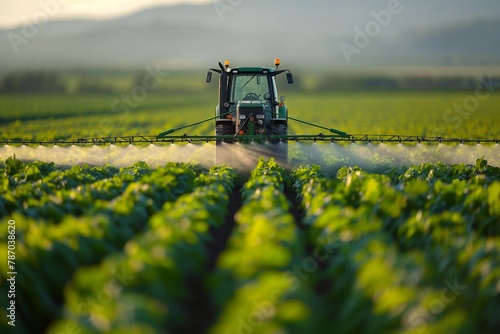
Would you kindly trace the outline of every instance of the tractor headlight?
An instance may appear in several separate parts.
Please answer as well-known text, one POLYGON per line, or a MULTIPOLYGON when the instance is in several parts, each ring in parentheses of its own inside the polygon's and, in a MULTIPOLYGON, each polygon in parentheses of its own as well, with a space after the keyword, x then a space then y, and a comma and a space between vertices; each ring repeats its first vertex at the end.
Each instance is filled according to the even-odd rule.
POLYGON ((265 114, 257 114, 256 117, 258 119, 265 119, 265 114))
POLYGON ((242 120, 246 119, 246 115, 242 114, 240 114, 239 117, 240 120, 242 120))

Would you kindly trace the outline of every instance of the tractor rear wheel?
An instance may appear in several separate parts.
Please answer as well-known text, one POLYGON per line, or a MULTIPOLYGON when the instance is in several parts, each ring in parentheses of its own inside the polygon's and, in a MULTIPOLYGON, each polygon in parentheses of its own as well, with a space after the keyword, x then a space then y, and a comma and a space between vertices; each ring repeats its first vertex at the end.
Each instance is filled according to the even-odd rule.
MULTIPOLYGON (((282 123, 277 123, 279 124, 273 124, 271 127, 271 131, 272 135, 287 135, 287 125, 282 123)), ((281 142, 283 143, 287 143, 287 140, 285 139, 275 139, 271 142, 275 143, 279 143, 281 142)))
MULTIPOLYGON (((230 139, 216 139, 215 156, 215 164, 220 165, 225 164, 232 165, 233 159, 232 149, 233 145, 232 145, 234 141, 230 139)), ((231 122, 227 122, 230 124, 216 124, 216 136, 234 136, 235 132, 235 128, 231 122)))
MULTIPOLYGON (((286 167, 288 163, 288 141, 285 137, 280 139, 273 139, 270 144, 271 148, 271 153, 277 162, 284 167, 286 167)), ((272 135, 287 135, 288 133, 287 128, 287 124, 279 123, 271 125, 271 131, 272 135)))
MULTIPOLYGON (((228 124, 217 124, 216 127, 216 135, 219 136, 234 136, 235 132, 235 128, 232 123, 228 124)), ((220 144, 222 142, 230 143, 233 142, 231 139, 217 139, 215 143, 220 144)))

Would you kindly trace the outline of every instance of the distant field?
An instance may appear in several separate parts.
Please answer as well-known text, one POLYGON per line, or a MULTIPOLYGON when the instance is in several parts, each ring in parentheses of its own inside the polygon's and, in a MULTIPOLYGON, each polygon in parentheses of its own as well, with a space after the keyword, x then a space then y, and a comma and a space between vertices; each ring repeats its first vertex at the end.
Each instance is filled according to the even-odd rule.
MULTIPOLYGON (((52 140, 114 135, 139 135, 156 134, 173 126, 177 126, 212 116, 215 106, 213 97, 200 95, 170 96, 152 94, 142 101, 135 103, 135 107, 129 107, 123 102, 116 103, 113 110, 113 102, 122 99, 120 94, 90 95, 80 96, 62 95, 0 96, 0 137, 11 139, 41 140, 43 139, 52 140)), ((197 130, 201 133, 209 133, 211 126, 207 123, 205 127, 197 130)))
MULTIPOLYGON (((447 114, 447 110, 452 108, 456 104, 462 105, 463 101, 471 94, 464 92, 445 93, 438 92, 426 93, 357 93, 319 94, 290 96, 288 104, 290 109, 290 115, 310 121, 317 121, 322 124, 340 129, 349 133, 400 134, 425 135, 436 135, 467 138, 499 137, 500 108, 500 95, 494 95, 480 104, 468 117, 455 113, 447 114)), ((292 125, 292 131, 305 131, 298 126, 292 125)))
MULTIPOLYGON (((151 93, 141 100, 132 100, 127 107, 121 93, 78 95, 0 95, 0 139, 50 140, 67 139, 88 136, 128 135, 153 135, 170 128, 212 117, 217 100, 216 86, 212 85, 186 92, 151 93)), ((498 138, 500 119, 500 94, 495 94, 475 105, 462 106, 475 100, 469 92, 367 93, 309 93, 289 91, 285 93, 290 116, 342 130, 350 133, 432 135, 469 138, 498 138), (462 112, 452 110, 454 105, 461 106, 462 112)), ((182 133, 206 135, 213 133, 213 121, 194 128, 182 130, 182 133)), ((325 131, 290 121, 290 133, 317 133, 325 131)))

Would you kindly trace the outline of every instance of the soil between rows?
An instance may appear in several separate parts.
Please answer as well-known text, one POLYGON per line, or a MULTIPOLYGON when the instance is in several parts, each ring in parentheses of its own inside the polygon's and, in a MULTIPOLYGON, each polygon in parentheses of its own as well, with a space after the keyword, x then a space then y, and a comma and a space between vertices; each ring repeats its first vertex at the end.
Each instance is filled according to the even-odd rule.
MULTIPOLYGON (((180 334, 189 333, 206 333, 216 321, 220 311, 215 309, 211 301, 211 296, 208 288, 206 285, 206 280, 212 273, 216 266, 217 261, 220 255, 225 249, 233 231, 236 225, 235 219, 235 215, 243 205, 241 191, 243 183, 242 179, 236 181, 236 186, 230 196, 225 219, 224 225, 210 231, 212 238, 212 242, 207 246, 210 256, 210 260, 208 263, 203 277, 194 277, 190 283, 193 297, 186 306, 191 315, 191 319, 196 319, 185 328, 179 330, 180 334)), ((290 208, 290 213, 293 215, 295 223, 300 233, 305 232, 306 227, 303 223, 304 211, 300 203, 296 192, 292 189, 287 187, 284 192, 289 202, 290 208)), ((307 257, 311 250, 306 249, 303 257, 307 257)))
POLYGON ((212 273, 216 265, 218 257, 226 247, 232 232, 236 224, 234 217, 242 205, 241 187, 235 187, 230 197, 225 220, 223 225, 210 231, 212 242, 206 246, 209 253, 209 260, 205 269, 205 274, 201 277, 193 277, 189 283, 192 294, 192 298, 186 306, 190 313, 193 320, 186 328, 179 329, 178 333, 182 334, 205 333, 217 319, 218 312, 212 304, 211 296, 207 287, 206 280, 212 273))

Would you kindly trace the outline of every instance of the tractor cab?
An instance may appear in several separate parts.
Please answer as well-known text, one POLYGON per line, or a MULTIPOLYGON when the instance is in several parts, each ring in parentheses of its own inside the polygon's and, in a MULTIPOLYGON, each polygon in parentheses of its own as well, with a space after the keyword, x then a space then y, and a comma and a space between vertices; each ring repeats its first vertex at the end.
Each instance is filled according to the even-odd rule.
POLYGON ((235 117, 238 110, 238 106, 245 106, 258 105, 264 108, 269 120, 273 111, 278 106, 278 102, 275 82, 275 78, 265 73, 255 72, 254 69, 244 68, 238 69, 239 73, 232 75, 228 83, 229 93, 228 95, 229 99, 231 116, 235 117))
MULTIPOLYGON (((254 135, 287 135, 287 109, 284 103, 284 97, 279 99, 276 84, 276 76, 286 71, 288 83, 293 83, 292 74, 287 70, 277 70, 281 62, 276 58, 275 67, 237 67, 231 68, 227 60, 223 66, 220 62, 219 69, 210 69, 207 74, 206 83, 211 82, 212 72, 220 73, 219 82, 219 102, 216 108, 216 136, 245 136, 251 142, 259 139, 254 135)), ((231 142, 230 137, 226 137, 223 141, 231 142)))

